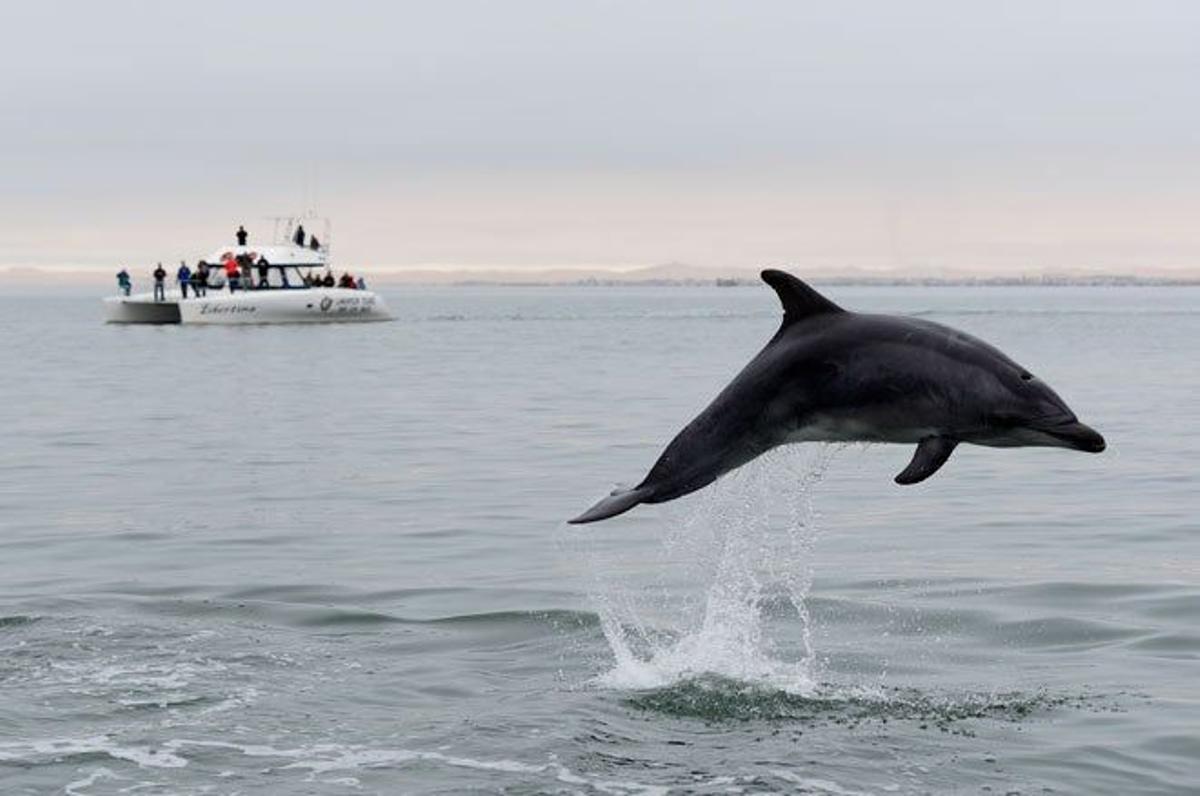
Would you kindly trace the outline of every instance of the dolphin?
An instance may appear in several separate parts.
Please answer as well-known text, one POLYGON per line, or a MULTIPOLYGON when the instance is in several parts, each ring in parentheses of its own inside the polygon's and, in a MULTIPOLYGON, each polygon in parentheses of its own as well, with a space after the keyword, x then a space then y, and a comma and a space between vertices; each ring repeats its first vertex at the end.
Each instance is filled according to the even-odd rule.
POLYGON ((780 270, 763 270, 760 277, 777 292, 785 313, 778 332, 723 391, 671 441, 643 481, 633 488, 616 490, 569 523, 582 524, 614 517, 642 503, 663 503, 694 492, 778 445, 801 442, 875 442, 916 444, 914 457, 894 479, 900 485, 919 484, 943 466, 959 443, 998 447, 1058 447, 1095 453, 1105 450, 1104 437, 1081 421, 1049 386, 994 347, 960 331, 919 318, 857 313, 843 309, 797 278, 780 270))

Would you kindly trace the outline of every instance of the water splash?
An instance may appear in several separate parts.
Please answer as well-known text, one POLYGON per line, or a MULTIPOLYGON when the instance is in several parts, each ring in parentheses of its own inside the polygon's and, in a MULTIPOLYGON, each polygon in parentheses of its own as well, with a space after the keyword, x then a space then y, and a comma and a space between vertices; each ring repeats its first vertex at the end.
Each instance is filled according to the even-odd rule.
MULTIPOLYGON (((620 584, 620 575, 595 575, 594 601, 616 665, 598 679, 602 685, 622 689, 652 689, 698 678, 716 676, 796 694, 811 694, 817 689, 811 623, 805 600, 812 583, 811 553, 819 528, 811 496, 837 450, 833 445, 813 449, 794 446, 777 449, 728 475, 682 506, 659 547, 656 572, 676 575, 677 582, 638 587, 620 584), (784 615, 789 621, 772 623, 784 615)), ((622 567, 593 566, 593 573, 622 572, 622 567)))

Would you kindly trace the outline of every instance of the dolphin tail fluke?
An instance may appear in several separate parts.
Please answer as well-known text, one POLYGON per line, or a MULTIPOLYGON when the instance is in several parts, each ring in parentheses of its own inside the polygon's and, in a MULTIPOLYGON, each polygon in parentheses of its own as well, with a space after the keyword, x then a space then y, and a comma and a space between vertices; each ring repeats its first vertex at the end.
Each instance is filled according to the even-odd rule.
POLYGON ((637 488, 615 490, 608 496, 598 502, 585 512, 569 521, 570 524, 583 524, 606 519, 623 513, 642 503, 648 494, 646 490, 637 488))

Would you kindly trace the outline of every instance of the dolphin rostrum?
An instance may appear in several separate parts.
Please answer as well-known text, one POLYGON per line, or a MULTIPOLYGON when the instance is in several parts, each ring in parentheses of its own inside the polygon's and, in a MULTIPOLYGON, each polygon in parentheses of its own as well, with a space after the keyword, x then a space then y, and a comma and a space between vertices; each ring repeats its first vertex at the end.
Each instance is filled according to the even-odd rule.
POLYGON ((917 447, 910 463, 894 480, 901 485, 915 484, 931 476, 946 462, 959 442, 996 447, 1038 446, 1061 447, 1096 453, 1105 450, 1104 437, 1079 421, 1062 399, 1047 385, 992 346, 962 332, 923 319, 854 313, 844 310, 795 277, 779 270, 764 270, 761 278, 777 292, 785 311, 779 331, 722 392, 672 440, 643 481, 632 489, 618 489, 570 522, 580 524, 610 518, 643 503, 664 503, 702 488, 778 445, 804 441, 914 443, 917 447))

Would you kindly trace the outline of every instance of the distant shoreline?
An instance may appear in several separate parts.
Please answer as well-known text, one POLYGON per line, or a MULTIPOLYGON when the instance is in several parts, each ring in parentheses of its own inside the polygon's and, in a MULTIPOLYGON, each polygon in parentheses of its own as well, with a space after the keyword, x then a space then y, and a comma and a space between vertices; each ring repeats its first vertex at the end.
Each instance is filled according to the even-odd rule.
MULTIPOLYGON (((516 287, 744 287, 761 285, 757 270, 738 268, 723 269, 674 264, 627 270, 553 268, 515 269, 458 268, 454 269, 416 268, 349 268, 356 275, 363 275, 371 286, 516 287)), ((847 287, 1200 287, 1200 269, 1163 269, 1140 274, 1075 271, 1018 274, 1014 275, 959 272, 900 274, 808 270, 798 266, 784 267, 815 285, 847 287)), ((114 271, 84 267, 0 266, 0 290, 79 286, 114 287, 114 271)), ((149 274, 132 269, 136 286, 150 284, 149 274)))
MULTIPOLYGON (((812 277, 805 280, 814 285, 841 287, 1053 287, 1101 287, 1200 286, 1200 278, 1165 278, 1118 276, 1101 276, 1093 278, 1059 278, 1055 277, 1033 278, 1008 277, 952 278, 865 278, 812 277)), ((441 282, 421 282, 405 280, 391 280, 377 277, 376 281, 382 285, 395 284, 465 287, 756 287, 762 284, 758 279, 705 280, 695 279, 608 280, 592 279, 573 281, 521 281, 465 280, 441 282)))

